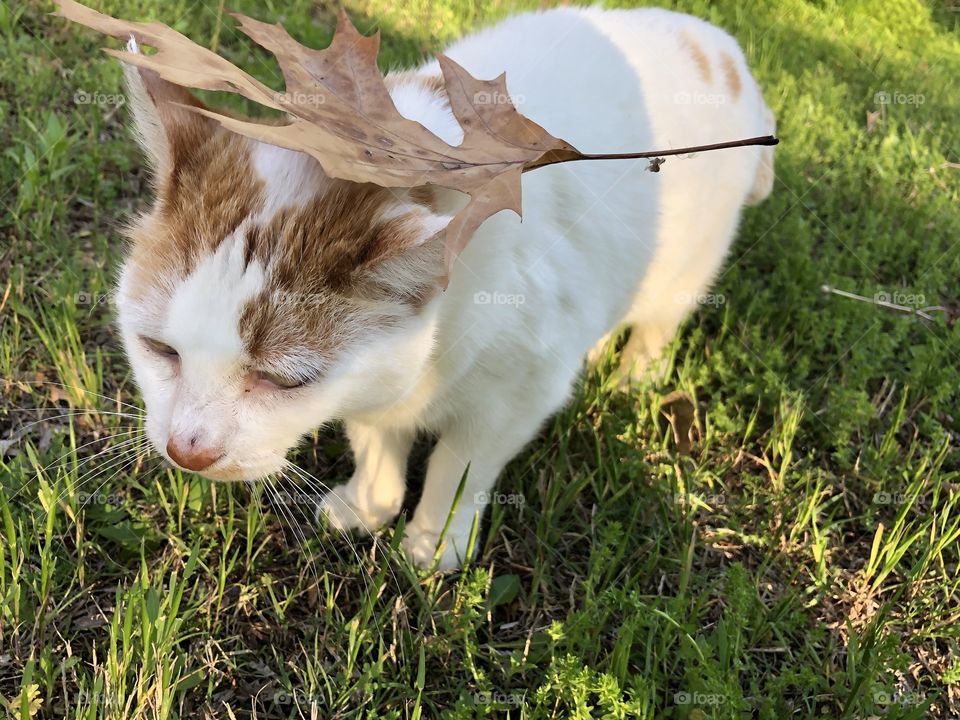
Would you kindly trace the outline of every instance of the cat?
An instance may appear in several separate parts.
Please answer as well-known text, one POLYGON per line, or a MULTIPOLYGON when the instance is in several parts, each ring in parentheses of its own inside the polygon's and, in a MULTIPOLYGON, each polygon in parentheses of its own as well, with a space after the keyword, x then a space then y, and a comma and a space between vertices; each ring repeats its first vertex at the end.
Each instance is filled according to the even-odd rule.
MULTIPOLYGON (((467 539, 502 469, 568 399, 586 356, 599 353, 620 326, 631 328, 620 362, 624 381, 636 379, 658 355, 718 273, 737 229, 742 207, 765 199, 774 185, 772 148, 746 147, 672 158, 655 174, 644 160, 579 162, 538 169, 523 176, 523 219, 503 211, 482 224, 446 279, 441 231, 464 198, 436 187, 393 190, 332 180, 306 155, 246 139, 183 107, 200 101, 152 72, 125 66, 127 94, 135 132, 148 158, 154 184, 154 205, 130 224, 129 247, 118 279, 118 319, 125 349, 147 409, 146 433, 159 453, 180 467, 216 480, 256 480, 283 470, 287 453, 309 432, 331 421, 343 421, 356 464, 351 480, 322 497, 321 508, 334 528, 374 531, 397 517, 405 494, 407 458, 418 430, 436 434, 422 496, 405 531, 404 549, 419 566, 430 565, 465 471, 464 491, 439 549, 439 569, 453 569, 468 561, 467 539)), ((626 152, 702 144, 774 133, 774 119, 736 41, 722 30, 694 17, 658 9, 562 8, 515 16, 456 43, 445 52, 479 79, 506 73, 511 102, 537 123, 586 152, 626 152)), ((437 62, 386 76, 397 109, 455 146, 463 136, 447 105, 437 62)))

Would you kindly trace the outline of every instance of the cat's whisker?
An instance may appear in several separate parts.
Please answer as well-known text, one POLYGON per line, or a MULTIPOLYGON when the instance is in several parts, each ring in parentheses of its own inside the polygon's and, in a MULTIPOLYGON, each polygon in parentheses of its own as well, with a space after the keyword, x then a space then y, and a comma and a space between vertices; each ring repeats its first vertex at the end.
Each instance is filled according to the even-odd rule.
MULTIPOLYGON (((130 435, 134 435, 138 438, 145 436, 145 431, 141 428, 129 428, 105 436, 94 439, 75 447, 71 447, 57 459, 47 465, 51 465, 61 460, 69 455, 74 454, 83 449, 92 445, 103 442, 108 442, 117 438, 130 435)), ((111 448, 104 448, 105 451, 111 448)), ((44 469, 48 468, 45 465, 44 469)))
MULTIPOLYGON (((145 418, 146 414, 142 410, 136 413, 128 412, 104 410, 91 407, 85 407, 73 406, 69 408, 70 412, 51 415, 51 419, 73 415, 85 415, 97 413, 97 414, 129 417, 134 418, 145 418)), ((41 406, 22 406, 6 408, 5 412, 15 413, 20 412, 42 412, 47 411, 51 412, 69 409, 48 405, 41 406)))
POLYGON ((260 484, 254 481, 245 481, 250 490, 252 499, 255 501, 255 506, 262 521, 262 513, 260 509, 260 505, 262 494, 260 484))
MULTIPOLYGON (((285 469, 291 470, 316 493, 317 487, 311 483, 310 478, 326 488, 326 485, 306 471, 290 461, 285 461, 285 469)), ((340 531, 357 562, 357 568, 363 568, 363 562, 355 542, 348 532, 340 531)), ((392 567, 388 565, 388 569, 398 593, 402 593, 401 587, 392 567)), ((366 573, 361 573, 365 589, 368 595, 371 591, 371 583, 366 573)), ((382 629, 374 614, 372 618, 379 637, 383 638, 382 629)), ((280 471, 278 477, 285 479, 299 492, 295 483, 280 471)), ((371 534, 375 544, 382 547, 384 542, 375 535, 371 534)), ((318 541, 322 541, 314 526, 313 532, 318 541)), ((383 554, 389 558, 389 552, 383 554)))
MULTIPOLYGON (((264 486, 267 491, 268 497, 271 498, 271 503, 290 526, 296 541, 299 544, 304 555, 308 555, 307 543, 306 538, 295 518, 290 514, 290 510, 286 507, 283 499, 272 484, 273 476, 268 476, 264 481, 264 486)), ((320 585, 315 563, 311 557, 309 561, 310 568, 314 575, 314 579, 315 587, 319 589, 320 585)))
MULTIPOLYGON (((124 413, 89 410, 91 411, 82 410, 53 415, 46 418, 39 419, 18 427, 14 433, 22 439, 27 434, 25 431, 37 425, 60 419, 88 415, 94 412, 104 415, 123 417, 128 419, 145 420, 146 415, 136 415, 128 413, 124 413)), ((22 410, 32 410, 32 408, 14 408, 13 411, 22 410)))
POLYGON ((128 447, 141 441, 145 435, 139 428, 98 439, 69 450, 51 462, 37 469, 33 476, 22 484, 11 496, 8 500, 13 500, 34 480, 45 474, 55 465, 76 451, 95 443, 109 440, 115 437, 134 433, 134 436, 114 445, 109 446, 73 465, 70 470, 74 472, 87 463, 107 453, 128 447))
MULTIPOLYGON (((287 460, 285 464, 285 469, 291 471, 300 479, 314 492, 321 496, 326 492, 329 492, 329 487, 317 478, 314 477, 298 466, 287 460)), ((337 530, 346 541, 351 551, 354 555, 358 563, 358 566, 362 564, 362 560, 355 543, 349 533, 345 530, 337 530)))
MULTIPOLYGON (((46 465, 38 469, 37 472, 41 472, 45 471, 55 464, 85 448, 100 443, 109 443, 112 439, 133 435, 137 437, 145 437, 145 431, 141 428, 128 428, 89 441, 78 446, 70 446, 59 456, 46 465)), ((103 449, 96 454, 99 454, 116 446, 110 446, 103 449)))
MULTIPOLYGON (((137 461, 143 448, 139 445, 129 446, 141 439, 136 438, 127 442, 128 447, 118 456, 113 458, 103 466, 89 470, 75 480, 72 488, 73 492, 79 492, 87 483, 92 481, 97 477, 96 473, 109 471, 116 468, 115 472, 108 477, 94 492, 89 494, 89 498, 95 498, 103 487, 113 478, 125 469, 137 461)), ((54 501, 54 506, 58 505, 67 495, 71 491, 71 487, 62 491, 54 501)), ((84 501, 78 507, 84 507, 88 501, 84 501)), ((36 516, 38 517, 41 511, 37 511, 36 516)))
MULTIPOLYGON (((322 495, 330 492, 330 488, 321 480, 288 459, 285 463, 285 468, 293 472, 314 491, 322 495)), ((356 511, 344 503, 345 507, 351 511, 365 531, 373 540, 376 545, 383 551, 385 556, 389 558, 389 546, 378 535, 376 529, 372 530, 357 516, 356 511)), ((340 530, 341 536, 345 538, 352 551, 360 564, 361 559, 353 539, 348 531, 340 530)), ((400 588, 399 582, 391 567, 390 572, 399 591, 400 588)), ((335 494, 331 496, 343 502, 342 498, 335 494)))
MULTIPOLYGON (((274 479, 278 479, 283 476, 277 475, 273 475, 264 479, 268 489, 272 489, 277 502, 281 507, 277 508, 291 523, 295 538, 299 535, 298 541, 305 556, 308 554, 307 540, 306 535, 296 518, 293 510, 287 506, 283 498, 272 484, 274 479)), ((316 587, 319 588, 319 578, 317 574, 314 560, 310 556, 309 564, 314 575, 316 587)), ((314 534, 319 541, 319 537, 314 530, 314 534)))
MULTIPOLYGON (((297 485, 294 479, 285 474, 284 470, 280 470, 275 477, 282 483, 285 481, 292 490, 293 494, 292 497, 296 498, 295 502, 293 503, 295 507, 306 504, 305 495, 304 491, 297 485)), ((315 519, 315 514, 311 518, 307 511, 302 511, 305 520, 311 528, 314 536, 319 541, 323 542, 316 528, 316 523, 310 521, 315 519)), ((307 484, 310 491, 316 492, 316 488, 308 483, 307 484)), ((317 506, 315 502, 311 502, 315 513, 317 506)), ((285 470, 291 470, 292 468, 286 466, 285 470)), ((357 556, 358 561, 360 556, 357 556)))
POLYGON ((344 508, 350 512, 356 519, 365 532, 373 536, 374 532, 366 525, 354 509, 340 497, 334 493, 330 487, 314 476, 309 474, 303 469, 287 460, 285 467, 293 471, 316 492, 322 497, 330 496, 340 502, 344 508))
POLYGON ((131 437, 104 448, 95 454, 80 460, 69 468, 75 475, 79 469, 88 463, 102 456, 109 457, 111 454, 120 450, 130 449, 134 447, 139 449, 146 444, 146 438, 145 434, 141 432, 133 433, 131 437))
MULTIPOLYGON (((70 468, 72 472, 77 473, 80 468, 97 459, 102 457, 103 461, 115 459, 111 454, 122 450, 122 454, 135 453, 143 453, 145 448, 149 453, 149 446, 144 435, 140 434, 108 448, 93 456, 86 458, 74 466, 70 468)), ((95 472, 97 468, 88 468, 86 472, 95 472)))
MULTIPOLYGON (((104 458, 105 462, 101 465, 89 468, 81 475, 77 476, 74 482, 76 487, 79 488, 80 484, 86 479, 96 475, 96 473, 108 470, 115 466, 119 461, 130 458, 134 458, 143 453, 143 448, 142 438, 138 437, 127 441, 119 448, 110 448, 115 450, 120 448, 121 452, 117 455, 104 458)), ((99 457, 99 455, 87 459, 77 467, 99 457)))
POLYGON ((101 490, 112 480, 136 461, 137 456, 127 458, 127 461, 119 466, 113 473, 98 486, 94 489, 93 493, 88 493, 88 500, 80 503, 79 508, 85 507, 89 502, 92 499, 98 498, 101 490))
MULTIPOLYGON (((315 492, 329 492, 330 488, 323 481, 292 461, 288 460, 285 463, 285 468, 291 471, 315 492)), ((379 535, 374 532, 368 532, 375 546, 380 549, 387 563, 387 569, 398 594, 403 594, 400 582, 390 563, 390 546, 381 539, 379 535)), ((349 531, 338 529, 341 536, 346 542, 357 561, 358 568, 363 566, 363 562, 356 544, 349 531)), ((366 573, 362 574, 364 585, 370 593, 370 582, 367 578, 366 573)), ((374 623, 377 628, 378 635, 382 638, 383 632, 374 616, 374 623)))
MULTIPOLYGON (((25 381, 24 385, 53 386, 67 390, 76 391, 88 395, 99 398, 113 404, 130 408, 139 414, 143 414, 143 409, 131 403, 119 400, 118 398, 101 394, 80 386, 72 385, 68 385, 53 381, 25 381)), ((91 410, 91 412, 104 412, 97 410, 91 410)))
MULTIPOLYGON (((129 439, 140 439, 146 436, 145 431, 141 428, 129 428, 87 442, 75 447, 71 447, 56 459, 43 468, 44 471, 50 466, 69 456, 77 453, 81 450, 97 443, 107 443, 118 438, 133 435, 134 437, 129 439)), ((102 449, 98 454, 111 449, 116 449, 117 445, 111 445, 102 449)), ((124 443, 129 442, 125 439, 124 443)))

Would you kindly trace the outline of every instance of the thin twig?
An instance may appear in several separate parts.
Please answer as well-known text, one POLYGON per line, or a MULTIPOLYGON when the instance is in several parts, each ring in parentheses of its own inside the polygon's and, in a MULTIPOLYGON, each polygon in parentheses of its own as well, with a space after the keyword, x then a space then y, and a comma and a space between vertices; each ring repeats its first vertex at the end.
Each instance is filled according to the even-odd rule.
POLYGON ((948 313, 948 308, 941 306, 930 306, 918 309, 875 298, 870 298, 845 291, 824 284, 820 289, 824 292, 890 309, 907 314, 911 314, 933 322, 934 318, 928 312, 937 311, 948 313))
POLYGON ((539 163, 525 168, 523 172, 554 164, 586 160, 619 160, 660 158, 668 156, 684 155, 716 150, 752 146, 776 146, 779 142, 779 138, 770 135, 738 140, 666 150, 660 150, 629 153, 579 153, 575 155, 568 156, 561 153, 547 153, 539 163))

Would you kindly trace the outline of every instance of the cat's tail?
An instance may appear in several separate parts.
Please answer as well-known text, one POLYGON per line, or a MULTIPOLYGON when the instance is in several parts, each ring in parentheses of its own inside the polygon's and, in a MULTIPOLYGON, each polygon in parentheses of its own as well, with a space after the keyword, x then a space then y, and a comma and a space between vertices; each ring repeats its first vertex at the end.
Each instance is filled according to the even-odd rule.
MULTIPOLYGON (((774 146, 761 146, 760 159, 753 184, 746 200, 746 205, 757 205, 770 195, 774 184, 774 146)), ((776 131, 776 120, 770 108, 766 105, 761 96, 762 130, 761 134, 768 135, 774 135, 776 131)))

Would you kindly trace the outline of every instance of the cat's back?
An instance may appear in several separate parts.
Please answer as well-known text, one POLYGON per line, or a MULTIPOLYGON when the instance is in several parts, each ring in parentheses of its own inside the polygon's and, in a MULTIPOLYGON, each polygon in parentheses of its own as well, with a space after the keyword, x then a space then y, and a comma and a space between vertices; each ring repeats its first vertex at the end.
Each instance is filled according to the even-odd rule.
POLYGON ((521 112, 585 151, 637 151, 637 142, 648 141, 675 146, 694 140, 700 144, 728 138, 729 133, 754 128, 763 100, 736 40, 722 29, 693 16, 658 8, 614 9, 565 7, 516 15, 458 41, 444 52, 478 77, 490 79, 505 71, 510 98, 521 112))
MULTIPOLYGON (((453 376, 469 367, 497 367, 507 357, 517 373, 528 359, 536 359, 535 372, 544 372, 549 360, 566 368, 577 367, 584 352, 627 315, 635 303, 638 287, 654 315, 665 309, 677 316, 688 309, 670 301, 679 291, 695 297, 718 269, 733 235, 741 207, 756 185, 761 149, 745 148, 671 159, 662 173, 648 172, 644 161, 601 161, 560 164, 523 175, 523 220, 503 211, 487 220, 461 255, 442 303, 438 346, 456 342, 458 353, 441 353, 441 374, 453 376)), ((768 134, 773 130, 769 113, 737 42, 723 30, 691 16, 659 9, 562 8, 514 16, 459 41, 443 51, 477 78, 492 79, 505 72, 509 98, 520 112, 584 152, 631 152, 696 145, 768 134)), ((421 74, 440 75, 435 61, 418 69, 421 74)), ((460 132, 446 129, 453 143, 460 132)))

